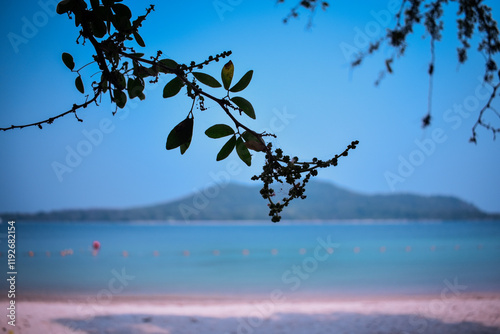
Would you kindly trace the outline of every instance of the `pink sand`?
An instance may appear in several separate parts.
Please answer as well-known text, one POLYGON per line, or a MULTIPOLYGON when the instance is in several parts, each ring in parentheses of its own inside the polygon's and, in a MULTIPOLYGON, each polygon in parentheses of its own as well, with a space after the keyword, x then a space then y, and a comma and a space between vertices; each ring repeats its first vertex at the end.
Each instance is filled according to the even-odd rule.
MULTIPOLYGON (((404 334, 417 333, 500 333, 500 295, 462 295, 453 296, 382 298, 331 300, 289 300, 283 299, 273 302, 269 299, 254 300, 233 298, 225 299, 190 298, 186 299, 159 297, 155 298, 143 297, 124 297, 106 302, 94 303, 85 299, 71 300, 63 298, 47 300, 17 300, 16 328, 9 326, 3 315, 0 321, 0 331, 7 332, 12 329, 15 334, 37 334, 44 333, 63 334, 76 333, 169 334, 200 333, 262 334, 291 333, 333 333, 337 334, 379 333, 404 334)), ((6 301, 1 301, 1 305, 6 305, 6 301)))

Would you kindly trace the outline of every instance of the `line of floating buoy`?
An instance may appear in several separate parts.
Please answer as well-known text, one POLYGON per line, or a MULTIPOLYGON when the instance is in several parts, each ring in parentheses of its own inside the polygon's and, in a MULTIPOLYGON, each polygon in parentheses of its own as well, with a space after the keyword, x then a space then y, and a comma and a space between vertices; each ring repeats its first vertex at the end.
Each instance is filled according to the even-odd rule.
POLYGON ((73 253, 74 253, 72 249, 65 249, 60 251, 60 255, 63 257, 69 255, 73 255, 73 253))
MULTIPOLYGON (((93 241, 91 249, 92 255, 96 256, 101 248, 101 245, 99 241, 93 241)), ((74 254, 74 250, 70 248, 59 251, 59 255, 63 257, 74 254)), ((451 249, 443 246, 430 245, 429 251, 434 252, 440 249, 451 249)), ((211 250, 212 256, 220 256, 222 252, 218 249, 211 250)), ((404 247, 404 252, 408 253, 414 251, 413 247, 408 245, 404 247)), ((361 253, 361 247, 356 246, 352 248, 352 252, 356 254, 361 253)), ((244 257, 250 255, 250 249, 242 249, 241 253, 244 257)), ((297 252, 301 255, 305 255, 307 252, 307 248, 299 248, 297 252)), ((270 250, 270 254, 274 256, 279 255, 279 250, 275 248, 270 250)), ((459 251, 463 248, 460 244, 456 244, 451 248, 455 251, 459 251)), ((377 249, 381 253, 387 253, 387 246, 382 246, 377 249)), ((182 256, 189 257, 192 253, 188 250, 182 250, 182 256)), ((126 249, 121 252, 122 257, 129 258, 129 253, 126 249)), ((332 254, 335 252, 334 248, 330 247, 325 249, 328 254, 332 254)), ((155 250, 151 252, 154 257, 159 257, 161 251, 155 250)), ((30 257, 35 257, 35 251, 30 250, 26 253, 30 257)), ((485 248, 483 244, 477 244, 476 249, 481 251, 485 248)), ((51 257, 52 253, 49 251, 45 251, 46 257, 51 257)), ((500 245, 496 246, 492 246, 493 249, 500 249, 500 245)), ((85 252, 82 249, 81 252, 85 252)))

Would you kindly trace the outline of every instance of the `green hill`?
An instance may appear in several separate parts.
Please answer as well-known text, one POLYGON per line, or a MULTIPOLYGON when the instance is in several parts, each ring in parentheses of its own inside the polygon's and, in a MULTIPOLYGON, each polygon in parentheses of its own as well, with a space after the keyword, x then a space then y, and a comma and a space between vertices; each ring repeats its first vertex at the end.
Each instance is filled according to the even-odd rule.
MULTIPOLYGON (((294 200, 284 213, 283 219, 290 220, 404 219, 412 220, 423 219, 451 220, 482 219, 500 219, 500 215, 493 215, 483 212, 476 207, 455 197, 445 196, 423 196, 408 194, 366 195, 346 190, 329 183, 315 181, 308 185, 306 200, 294 200)), ((129 209, 103 209, 69 210, 42 212, 33 214, 11 213, 0 214, 2 220, 65 221, 125 221, 152 220, 159 221, 176 220, 268 220, 267 202, 261 198, 258 186, 250 186, 235 184, 228 184, 206 189, 181 199, 161 204, 129 209)), ((280 195, 280 187, 275 187, 278 199, 280 195)))

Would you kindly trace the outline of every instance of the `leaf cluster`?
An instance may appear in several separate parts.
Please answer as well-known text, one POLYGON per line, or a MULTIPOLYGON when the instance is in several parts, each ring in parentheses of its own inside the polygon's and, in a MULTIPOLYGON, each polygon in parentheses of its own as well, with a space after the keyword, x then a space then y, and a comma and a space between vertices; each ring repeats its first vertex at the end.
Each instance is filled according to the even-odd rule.
POLYGON ((355 149, 359 142, 357 140, 352 142, 341 154, 337 154, 333 158, 324 161, 314 158, 309 162, 299 161, 299 157, 291 157, 283 153, 282 149, 278 148, 272 152, 272 144, 268 143, 267 162, 263 167, 262 174, 253 176, 251 180, 261 180, 264 184, 260 192, 263 198, 269 200, 269 215, 274 223, 281 221, 281 213, 284 208, 287 207, 292 200, 297 198, 306 199, 305 188, 311 177, 317 176, 319 168, 326 168, 332 166, 337 166, 339 157, 347 157, 349 151, 355 149), (286 196, 276 202, 272 199, 277 195, 271 185, 275 182, 281 184, 287 184, 291 186, 286 196))
MULTIPOLYGON (((252 162, 252 151, 265 154, 266 159, 262 174, 253 178, 264 181, 263 197, 270 201, 270 213, 273 221, 279 221, 281 211, 293 198, 304 198, 305 185, 311 176, 317 175, 317 169, 336 165, 339 156, 324 162, 316 159, 309 163, 303 163, 284 155, 280 149, 272 153, 272 145, 263 139, 274 134, 258 133, 245 124, 247 120, 256 118, 256 113, 251 102, 239 94, 248 87, 253 77, 253 70, 248 70, 234 85, 235 68, 232 61, 228 61, 222 66, 219 80, 201 70, 206 66, 230 56, 230 51, 223 52, 198 63, 192 60, 188 65, 166 58, 162 58, 163 51, 158 50, 154 56, 146 57, 144 53, 136 51, 136 47, 145 47, 145 42, 139 33, 139 29, 146 18, 154 9, 154 4, 148 7, 145 14, 134 19, 131 10, 119 0, 90 0, 90 6, 85 0, 62 0, 57 6, 57 13, 68 16, 80 30, 77 42, 83 45, 90 42, 95 52, 91 61, 77 69, 72 55, 65 52, 61 57, 64 64, 70 71, 76 73, 75 88, 84 95, 86 91, 81 72, 88 66, 93 65, 97 67, 98 81, 93 81, 90 85, 93 96, 87 95, 85 103, 79 105, 75 104, 70 110, 40 122, 19 126, 12 126, 3 130, 50 124, 56 119, 72 113, 81 121, 76 112, 92 103, 98 103, 106 94, 117 108, 124 108, 131 99, 145 100, 144 88, 147 83, 158 84, 160 76, 167 76, 168 80, 162 91, 163 98, 173 98, 181 93, 191 100, 191 108, 187 109, 185 118, 172 128, 168 134, 165 145, 167 150, 180 149, 181 154, 185 153, 191 144, 195 130, 195 109, 206 110, 205 101, 209 100, 219 106, 229 119, 229 124, 215 124, 206 129, 205 133, 208 137, 217 140, 225 137, 225 141, 216 156, 216 161, 225 160, 233 151, 249 167, 252 162), (295 185, 282 204, 272 202, 269 184, 276 181, 295 185), (214 95, 214 91, 221 92, 220 98, 214 95), (305 173, 302 183, 297 183, 305 173)), ((347 150, 355 148, 357 141, 352 143, 342 155, 347 155, 347 150)))
POLYGON ((483 117, 487 109, 500 118, 500 114, 491 107, 491 102, 496 95, 496 91, 499 87, 500 83, 494 83, 495 80, 500 81, 500 73, 497 63, 494 58, 500 51, 500 42, 499 31, 496 20, 492 16, 491 9, 483 1, 455 0, 403 0, 396 16, 396 23, 393 28, 389 28, 384 36, 377 40, 373 41, 365 51, 359 53, 352 63, 353 67, 360 65, 366 57, 378 51, 385 42, 393 49, 393 53, 385 59, 384 70, 381 71, 376 83, 377 85, 389 73, 393 73, 393 64, 396 58, 403 56, 408 46, 408 37, 414 32, 416 25, 423 25, 430 40, 430 51, 431 55, 428 67, 429 82, 428 104, 427 113, 422 119, 423 127, 430 126, 432 118, 432 96, 433 90, 432 85, 435 68, 435 43, 441 40, 444 27, 443 16, 445 6, 453 2, 458 3, 458 10, 456 14, 457 36, 461 45, 457 47, 457 57, 460 64, 465 63, 468 58, 468 54, 474 34, 478 33, 480 37, 477 49, 479 53, 483 54, 485 59, 485 70, 483 76, 485 84, 492 86, 493 92, 490 99, 483 109, 479 112, 477 121, 473 127, 470 142, 477 142, 476 127, 481 126, 492 132, 495 139, 495 134, 500 131, 500 127, 491 125, 483 117))

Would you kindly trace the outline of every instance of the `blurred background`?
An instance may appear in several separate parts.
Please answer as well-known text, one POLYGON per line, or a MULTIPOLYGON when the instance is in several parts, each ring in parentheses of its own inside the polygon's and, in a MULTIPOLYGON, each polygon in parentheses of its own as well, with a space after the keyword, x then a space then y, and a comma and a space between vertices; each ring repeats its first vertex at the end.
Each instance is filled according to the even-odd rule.
MULTIPOLYGON (((354 70, 350 66, 354 50, 361 50, 396 23, 386 15, 394 11, 394 1, 333 1, 326 12, 319 10, 308 28, 309 12, 303 12, 299 18, 282 23, 294 3, 277 4, 273 1, 237 1, 157 2, 154 10, 140 30, 147 47, 136 49, 151 56, 161 49, 164 57, 183 63, 205 60, 211 55, 231 50, 236 80, 250 69, 255 70, 251 85, 240 94, 253 103, 258 119, 244 119, 253 129, 273 132, 279 137, 273 142, 287 153, 306 159, 314 157, 326 159, 341 151, 353 140, 360 140, 359 148, 333 168, 321 171, 318 177, 349 189, 366 193, 410 192, 421 194, 441 194, 457 196, 487 212, 500 212, 500 189, 498 143, 487 130, 479 129, 477 145, 468 143, 473 125, 488 93, 481 80, 484 70, 484 57, 476 51, 478 39, 474 39, 467 64, 458 65, 456 49, 459 45, 456 35, 455 4, 447 11, 442 42, 436 44, 436 60, 433 96, 433 121, 430 127, 421 129, 421 119, 427 112, 429 39, 421 27, 411 36, 406 54, 393 64, 394 74, 385 78, 378 87, 374 85, 390 51, 387 47, 354 70), (401 175, 401 161, 413 161, 412 170, 401 175), (397 182, 389 175, 399 175, 397 182)), ((224 142, 207 138, 203 132, 211 125, 227 121, 221 109, 207 103, 208 110, 195 113, 195 132, 191 146, 183 157, 177 150, 165 151, 165 141, 170 130, 187 116, 191 100, 182 94, 167 100, 162 98, 162 89, 167 80, 164 76, 162 83, 146 87, 146 101, 133 100, 115 115, 108 99, 79 112, 82 124, 70 115, 40 129, 31 128, 0 133, 0 181, 1 191, 0 212, 106 207, 121 208, 157 203, 179 198, 204 188, 213 181, 213 175, 232 168, 231 182, 251 183, 250 177, 260 172, 262 157, 254 156, 252 167, 247 168, 234 153, 226 161, 216 162, 214 158, 224 142)), ((67 16, 54 14, 57 1, 44 0, 30 3, 8 2, 1 13, 2 51, 0 55, 2 79, 0 125, 31 123, 57 114, 86 99, 74 87, 75 73, 70 72, 60 59, 63 52, 72 53, 77 69, 91 61, 92 46, 77 44, 78 30, 67 16)), ((90 84, 97 69, 89 66, 82 71, 86 92, 90 92, 90 84)), ((150 2, 134 1, 130 5, 134 16, 142 15, 150 2)), ((224 61, 206 66, 205 71, 218 79, 224 61)), ((484 1, 492 7, 495 18, 499 7, 496 1, 484 1)))

